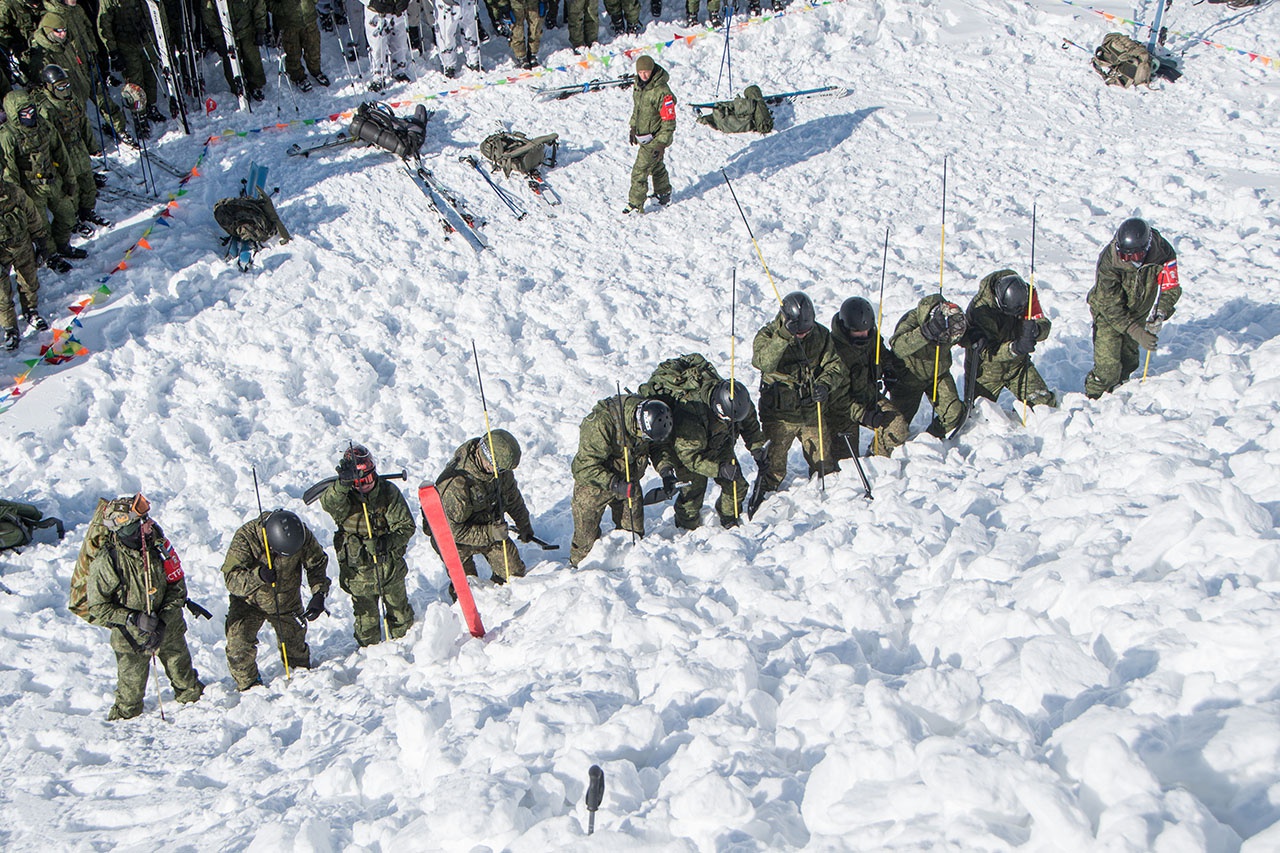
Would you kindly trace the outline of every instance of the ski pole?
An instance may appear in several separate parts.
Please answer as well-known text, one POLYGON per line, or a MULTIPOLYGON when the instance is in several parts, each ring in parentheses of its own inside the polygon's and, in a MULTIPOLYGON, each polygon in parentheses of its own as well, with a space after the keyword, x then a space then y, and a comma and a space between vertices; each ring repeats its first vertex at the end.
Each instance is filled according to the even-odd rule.
MULTIPOLYGON (((286 646, 283 638, 280 634, 278 626, 280 622, 280 605, 276 581, 272 579, 271 586, 275 607, 276 622, 272 627, 276 631, 282 656, 283 664, 287 680, 291 678, 286 646)), ((268 568, 274 577, 274 568, 264 523, 260 528, 268 568)), ((259 514, 260 518, 263 512, 256 474, 256 466, 251 466, 259 514)))
POLYGON ((616 383, 619 415, 619 426, 621 433, 620 437, 623 444, 624 466, 627 482, 628 519, 633 545, 636 540, 634 509, 634 497, 632 493, 632 481, 630 455, 630 444, 627 434, 625 414, 620 386, 620 382, 616 383))
POLYGON ((595 814, 602 801, 604 790, 604 779, 603 770, 597 765, 592 765, 589 769, 589 783, 585 798, 585 802, 589 815, 588 835, 593 834, 595 823, 595 814))
MULTIPOLYGON (((1035 250, 1037 206, 1033 200, 1033 212, 1031 242, 1030 277, 1026 315, 1025 319, 1029 322, 1032 318, 1032 310, 1034 298, 1035 282, 1035 250)), ((1022 426, 1026 426, 1029 407, 1026 398, 1026 378, 1031 362, 1030 353, 1025 358, 1026 369, 1024 368, 1022 379, 1023 402, 1022 419, 1022 426)))
MULTIPOLYGON (((883 313, 884 290, 887 265, 887 256, 889 241, 889 227, 886 226, 882 264, 882 271, 880 284, 879 303, 875 342, 875 358, 873 376, 873 383, 877 388, 878 395, 881 376, 881 367, 880 362, 881 356, 883 313)), ((879 448, 880 434, 879 430, 873 430, 873 452, 878 454, 879 448)))
MULTIPOLYGON (((479 391, 481 398, 484 416, 486 440, 488 445, 490 459, 492 464, 494 480, 497 487, 497 493, 499 520, 504 520, 506 515, 503 505, 502 488, 487 407, 487 403, 483 388, 482 374, 480 368, 476 346, 472 338, 472 347, 479 391)), ((504 536, 502 544, 504 563, 504 579, 510 578, 510 562, 508 550, 508 539, 504 536)))
MULTIPOLYGON (((733 401, 736 389, 736 362, 735 357, 736 335, 736 264, 732 271, 731 282, 731 318, 730 375, 730 400, 733 401)), ((741 510, 737 480, 735 476, 733 483, 734 516, 736 520, 740 516, 741 510)), ((733 452, 736 457, 736 441, 738 437, 736 423, 731 427, 732 439, 729 447, 735 448, 733 452)))
MULTIPOLYGON (((163 708, 156 651, 153 648, 150 652, 150 660, 149 667, 153 676, 157 699, 157 706, 161 720, 167 722, 163 708)), ((146 540, 145 531, 142 536, 142 549, 144 565, 144 575, 148 585, 151 581, 151 568, 149 556, 150 549, 146 540)), ((152 616, 151 596, 157 591, 153 588, 148 588, 146 592, 146 612, 148 616, 152 616)))
POLYGON ((743 209, 736 196, 726 170, 720 169, 742 219, 747 229, 754 248, 772 287, 776 299, 781 307, 782 299, 762 253, 743 209))
MULTIPOLYGON (((943 285, 945 249, 945 211, 947 175, 947 157, 944 155, 944 163, 942 189, 941 220, 940 264, 939 275, 939 296, 943 296, 943 285)), ((935 359, 933 389, 931 403, 936 406, 937 400, 939 377, 941 344, 936 344, 935 349, 935 359)))
POLYGON ((858 454, 852 446, 849 433, 840 433, 839 435, 844 441, 855 464, 864 488, 864 497, 868 500, 873 500, 872 490, 858 454))

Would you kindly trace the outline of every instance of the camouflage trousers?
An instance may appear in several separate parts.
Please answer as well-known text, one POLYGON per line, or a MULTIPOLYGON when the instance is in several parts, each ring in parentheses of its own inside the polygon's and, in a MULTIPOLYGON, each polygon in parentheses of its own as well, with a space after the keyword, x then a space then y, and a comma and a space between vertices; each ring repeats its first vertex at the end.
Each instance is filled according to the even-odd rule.
POLYGON ((1140 364, 1139 346, 1131 336, 1095 319, 1093 329, 1094 366, 1085 379, 1085 392, 1088 397, 1096 399, 1109 392, 1128 379, 1140 364))
MULTIPOLYGON (((512 578, 524 577, 526 567, 514 543, 508 539, 501 542, 495 542, 483 547, 470 546, 458 543, 456 546, 465 574, 474 577, 479 576, 475 560, 477 556, 483 557, 489 566, 495 582, 503 583, 512 578)), ((431 540, 433 548, 440 553, 433 536, 431 540)))
POLYGON ((566 26, 569 32, 570 44, 574 48, 589 47, 599 41, 599 3, 595 0, 566 0, 564 12, 566 26))
POLYGON ((984 365, 977 376, 976 389, 977 395, 995 402, 1002 390, 1007 388, 1018 400, 1033 406, 1041 405, 1053 407, 1057 406, 1056 395, 1049 389, 1029 357, 1016 364, 999 370, 993 365, 984 365))
MULTIPOLYGON (((700 514, 709 482, 708 477, 683 469, 676 469, 679 480, 687 480, 689 484, 682 488, 674 504, 675 523, 680 529, 693 530, 700 526, 700 514)), ((740 470, 736 480, 714 478, 721 491, 716 504, 716 510, 722 525, 728 527, 738 523, 739 517, 749 498, 749 485, 740 470)))
MULTIPOLYGON (((870 451, 872 455, 887 458, 891 456, 892 450, 904 444, 909 434, 909 423, 899 410, 889 400, 881 399, 876 402, 877 410, 890 414, 891 418, 890 423, 873 431, 870 451)), ((850 447, 855 449, 859 448, 861 426, 847 417, 841 418, 833 417, 828 420, 832 424, 834 456, 838 461, 851 458, 850 447), (849 436, 848 443, 840 436, 845 433, 849 436)))
MULTIPOLYGON (((129 629, 113 627, 111 631, 111 646, 117 657, 118 677, 115 700, 108 716, 109 720, 132 718, 141 715, 153 654, 136 649, 124 632, 129 629)), ((190 652, 185 639, 186 624, 180 609, 174 609, 162 614, 165 624, 165 632, 159 647, 154 654, 163 666, 179 703, 189 703, 199 700, 205 687, 193 666, 190 652)))
MULTIPOLYGON (((696 16, 699 12, 700 0, 687 0, 686 5, 686 14, 690 16, 696 16)), ((709 15, 715 15, 720 11, 721 5, 720 0, 707 0, 707 10, 709 15)))
POLYGON ((146 96, 148 105, 156 103, 157 93, 157 79, 150 60, 141 46, 121 42, 118 52, 124 67, 116 70, 121 72, 126 83, 134 83, 142 88, 146 96))
POLYGON ((339 586, 352 597, 354 616, 354 637, 360 646, 374 645, 383 639, 384 607, 386 638, 397 639, 405 635, 414 622, 414 613, 408 599, 405 582, 407 567, 402 555, 384 554, 378 563, 351 565, 345 561, 346 550, 339 552, 339 586))
POLYGON ((518 62, 528 58, 536 59, 540 47, 543 25, 543 19, 540 13, 538 0, 513 0, 511 8, 514 16, 510 40, 510 44, 513 55, 518 62), (526 23, 528 32, 526 37, 526 23))
POLYGON ((576 567, 588 554, 595 543, 602 535, 600 524, 606 509, 610 510, 615 528, 635 532, 639 537, 644 535, 644 510, 639 483, 633 484, 634 498, 629 501, 616 495, 611 491, 588 484, 575 483, 572 501, 574 528, 570 553, 570 565, 576 567))
POLYGON ((33 248, 30 243, 24 241, 10 250, 0 261, 0 269, 4 276, 4 284, 0 292, 0 328, 8 329, 17 327, 17 314, 14 301, 12 279, 10 275, 10 263, 16 273, 18 289, 18 299, 21 309, 24 314, 37 310, 39 283, 33 248))
MULTIPOLYGON (((933 403, 934 417, 927 431, 936 437, 943 438, 958 424, 963 408, 953 377, 948 370, 940 374, 937 385, 937 399, 933 403)), ((930 398, 933 392, 932 376, 923 383, 900 378, 890 393, 890 400, 909 426, 919 409, 922 399, 930 398)))
POLYGON ((321 73, 321 40, 317 23, 317 19, 313 16, 309 22, 291 22, 281 27, 281 40, 286 72, 290 79, 297 84, 304 81, 308 72, 314 76, 321 73))
POLYGON ((792 445, 798 438, 810 477, 821 469, 827 475, 838 470, 832 450, 834 435, 825 423, 826 414, 824 406, 823 425, 820 431, 818 420, 791 420, 761 413, 761 424, 764 437, 770 443, 767 458, 767 469, 762 476, 762 489, 766 492, 777 491, 787 471, 787 458, 792 445))
POLYGON ((31 193, 30 197, 39 212, 48 211, 51 216, 50 235, 55 248, 65 247, 69 243, 72 231, 77 221, 77 210, 74 198, 75 188, 65 188, 60 182, 47 187, 42 191, 31 193), (71 195, 63 191, 67 189, 71 189, 71 195))
POLYGON ((305 640, 306 630, 301 611, 285 611, 278 615, 266 613, 239 596, 231 596, 225 624, 226 636, 226 655, 229 669, 239 689, 244 690, 261 681, 257 660, 258 634, 264 623, 269 622, 275 632, 277 650, 283 645, 288 668, 310 668, 310 652, 305 640))
POLYGON ((639 0, 604 0, 604 7, 612 22, 616 25, 620 22, 624 21, 634 27, 638 27, 640 15, 640 5, 639 0))
POLYGON ((628 201, 632 207, 643 210, 648 193, 649 181, 652 177, 654 195, 666 195, 673 192, 663 152, 651 142, 639 146, 631 175, 631 182, 628 201))

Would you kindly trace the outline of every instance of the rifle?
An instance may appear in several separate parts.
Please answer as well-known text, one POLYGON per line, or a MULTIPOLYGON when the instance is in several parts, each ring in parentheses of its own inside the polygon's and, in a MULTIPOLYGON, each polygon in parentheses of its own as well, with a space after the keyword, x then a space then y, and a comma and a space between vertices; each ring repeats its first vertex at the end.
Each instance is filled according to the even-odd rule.
MULTIPOLYGON (((304 503, 308 505, 314 503, 327 488, 331 484, 338 481, 338 477, 332 476, 315 483, 306 489, 303 495, 304 503)), ((378 474, 379 479, 394 479, 407 480, 407 471, 402 470, 401 472, 390 474, 378 474)))
POLYGON ((769 440, 764 444, 762 456, 766 461, 759 464, 757 474, 747 506, 747 516, 750 520, 763 501, 766 494, 763 488, 763 481, 768 469, 767 452, 773 440, 769 440))

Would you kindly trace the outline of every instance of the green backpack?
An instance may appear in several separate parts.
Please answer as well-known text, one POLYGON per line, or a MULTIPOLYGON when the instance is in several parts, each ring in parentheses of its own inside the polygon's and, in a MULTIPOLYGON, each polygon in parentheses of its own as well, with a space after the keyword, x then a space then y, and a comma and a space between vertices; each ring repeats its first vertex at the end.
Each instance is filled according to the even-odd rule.
POLYGON ((19 502, 0 500, 0 550, 16 549, 31 543, 35 530, 56 526, 59 539, 65 537, 65 529, 61 520, 51 517, 45 518, 40 509, 33 505, 19 502))
POLYGON ((253 244, 263 244, 278 234, 277 221, 272 215, 270 203, 262 199, 244 197, 223 198, 215 203, 213 210, 214 217, 223 230, 233 237, 253 244))
POLYGON ((640 386, 639 394, 649 397, 668 398, 680 403, 695 402, 706 402, 712 386, 721 381, 721 377, 713 366, 700 354, 695 353, 680 356, 661 362, 648 381, 640 386))
POLYGON ((1125 88, 1141 85, 1149 85, 1153 74, 1153 59, 1145 46, 1126 36, 1114 32, 1106 35, 1101 46, 1096 49, 1092 62, 1093 67, 1103 78, 1107 85, 1118 85, 1125 88))
POLYGON ((504 131, 491 135, 482 141, 480 148, 482 154, 492 165, 495 171, 501 169, 508 178, 513 170, 526 175, 537 175, 542 166, 555 167, 558 148, 558 134, 550 134, 530 139, 525 133, 504 131), (549 156, 546 150, 549 145, 551 150, 549 156))
POLYGON ((87 599, 87 586, 92 562, 104 547, 113 547, 110 541, 111 535, 104 523, 104 517, 108 508, 114 504, 122 504, 121 511, 127 511, 131 499, 124 498, 113 500, 99 498, 77 558, 70 584, 69 611, 92 624, 93 620, 90 615, 87 599))

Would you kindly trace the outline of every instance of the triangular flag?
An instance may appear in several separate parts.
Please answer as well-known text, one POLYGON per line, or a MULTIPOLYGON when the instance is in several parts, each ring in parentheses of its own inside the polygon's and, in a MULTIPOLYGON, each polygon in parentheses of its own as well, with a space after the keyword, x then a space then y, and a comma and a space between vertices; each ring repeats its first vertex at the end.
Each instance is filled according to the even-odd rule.
POLYGON ((64 330, 59 329, 55 329, 53 332, 53 340, 55 343, 59 340, 66 334, 64 330))
POLYGON ((113 271, 121 271, 127 269, 127 264, 123 259, 114 269, 113 271))
POLYGON ((112 292, 109 288, 104 285, 97 290, 98 293, 102 293, 109 296, 112 292))
POLYGON ((86 347, 82 347, 74 353, 77 356, 81 356, 88 355, 90 351, 86 347))
MULTIPOLYGON (((145 238, 139 238, 137 245, 143 248, 149 250, 153 248, 145 238)), ((149 230, 145 233, 150 233, 150 228, 149 230)))
POLYGON ((191 170, 190 175, 195 177, 199 177, 201 176, 198 168, 193 166, 191 170))
MULTIPOLYGON (((40 362, 40 357, 35 359, 25 360, 24 363, 29 368, 33 368, 40 362)), ((42 353, 43 356, 43 350, 42 353)))

